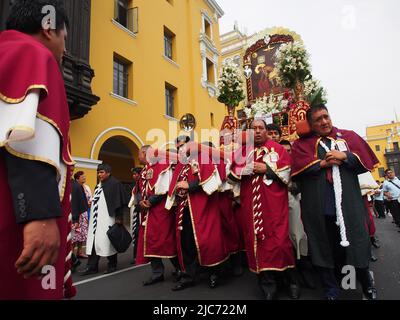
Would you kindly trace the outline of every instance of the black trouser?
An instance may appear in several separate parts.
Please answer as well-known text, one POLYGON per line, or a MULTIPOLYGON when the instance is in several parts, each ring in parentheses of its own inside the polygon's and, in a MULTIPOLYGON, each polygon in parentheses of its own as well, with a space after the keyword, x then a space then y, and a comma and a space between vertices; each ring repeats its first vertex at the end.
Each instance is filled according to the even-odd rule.
POLYGON ((195 241, 193 228, 190 213, 189 208, 185 208, 183 216, 182 225, 183 228, 181 232, 181 246, 183 258, 184 265, 186 270, 183 276, 184 278, 188 278, 188 280, 195 280, 196 273, 198 268, 199 268, 198 255, 195 241))
MULTIPOLYGON (((194 281, 196 277, 197 272, 200 267, 198 259, 198 254, 195 240, 194 235, 193 227, 191 218, 189 208, 185 208, 182 223, 183 230, 181 232, 181 245, 184 265, 186 270, 183 274, 184 281, 194 281)), ((209 267, 208 270, 210 276, 215 275, 219 275, 221 269, 219 264, 218 266, 209 267)))
POLYGON ((276 273, 275 271, 263 271, 258 275, 259 285, 264 294, 276 294, 277 290, 277 286, 276 273))
POLYGON ((379 200, 375 200, 374 202, 374 206, 377 213, 378 213, 378 217, 383 218, 385 217, 384 202, 379 200))
POLYGON ((400 205, 398 201, 397 200, 387 201, 387 205, 395 223, 400 226, 400 205))
POLYGON ((133 260, 136 260, 137 250, 138 245, 139 233, 140 226, 139 225, 136 227, 135 234, 135 241, 133 245, 133 260))
MULTIPOLYGON (((344 275, 341 273, 346 260, 346 253, 345 248, 340 245, 341 238, 339 230, 336 224, 336 216, 325 216, 325 223, 327 235, 332 251, 331 253, 333 257, 335 266, 334 268, 329 268, 317 266, 316 268, 320 276, 325 291, 325 295, 328 297, 338 298, 340 292, 340 288, 338 279, 341 280, 344 275)), ((370 287, 372 286, 372 280, 369 273, 369 268, 356 268, 356 277, 362 286, 364 292, 370 287)))
MULTIPOLYGON (((150 261, 152 273, 152 279, 156 279, 164 275, 165 268, 163 263, 162 258, 149 258, 150 261)), ((169 259, 171 263, 177 270, 181 268, 179 268, 179 263, 178 258, 174 257, 176 258, 171 258, 169 259)))
MULTIPOLYGON (((96 254, 95 246, 93 242, 93 246, 91 255, 89 256, 88 263, 87 265, 90 270, 93 270, 97 271, 98 269, 98 265, 100 258, 101 257, 96 254)), ((107 257, 108 261, 108 268, 116 268, 117 266, 117 254, 114 254, 114 255, 107 257)))

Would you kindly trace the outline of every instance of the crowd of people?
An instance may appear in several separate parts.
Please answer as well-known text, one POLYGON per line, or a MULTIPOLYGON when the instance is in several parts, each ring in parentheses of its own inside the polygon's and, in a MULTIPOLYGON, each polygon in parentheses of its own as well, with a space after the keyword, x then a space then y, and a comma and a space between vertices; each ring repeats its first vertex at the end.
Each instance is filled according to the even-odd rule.
MULTIPOLYGON (((340 297, 343 265, 354 266, 365 297, 376 300, 377 294, 369 268, 369 262, 376 260, 370 246, 380 247, 375 235, 375 226, 371 209, 372 197, 379 197, 381 190, 387 198, 397 199, 400 192, 392 188, 394 178, 388 179, 380 190, 369 172, 377 163, 376 157, 364 140, 353 132, 333 127, 327 108, 322 105, 311 108, 307 114, 311 132, 292 143, 281 139, 281 128, 274 124, 267 125, 262 119, 255 119, 246 135, 255 143, 250 145, 248 137, 241 147, 231 138, 231 145, 222 145, 219 150, 207 141, 200 145, 191 141, 188 136, 180 136, 176 141, 176 148, 163 152, 146 145, 139 150, 140 167, 132 170, 135 183, 129 203, 131 231, 133 242, 133 263, 138 265, 150 263, 151 275, 142 285, 148 286, 163 281, 165 270, 163 259, 169 259, 174 269, 174 291, 183 290, 196 284, 202 271, 208 273, 209 288, 216 288, 225 274, 240 276, 243 272, 243 266, 258 275, 258 283, 266 300, 276 300, 282 288, 286 288, 290 298, 297 299, 301 296, 301 286, 316 288, 314 275, 319 274, 327 300, 334 300, 340 297)), ((98 167, 99 182, 92 198, 88 198, 82 171, 75 174, 75 184, 79 189, 80 215, 75 230, 86 230, 88 205, 93 202, 86 249, 89 260, 81 275, 97 274, 99 256, 107 257, 109 261, 106 273, 115 272, 117 265, 117 255, 106 235, 107 228, 115 223, 123 223, 122 212, 128 202, 120 184, 111 174, 111 166, 104 164, 98 167)), ((79 245, 82 240, 78 231, 76 239, 78 246, 77 255, 80 256, 79 245)))
POLYGON ((377 246, 371 207, 368 198, 374 192, 375 207, 379 217, 385 217, 384 207, 390 212, 396 225, 400 226, 400 182, 390 170, 386 171, 387 179, 378 193, 373 190, 379 187, 363 183, 379 161, 366 142, 354 132, 333 127, 326 105, 313 106, 307 113, 309 131, 293 143, 281 140, 280 127, 269 126, 261 119, 254 119, 242 144, 234 140, 218 149, 207 142, 199 145, 183 135, 176 140, 176 149, 165 152, 144 145, 138 155, 143 167, 132 172, 137 178, 130 201, 122 185, 111 173, 108 163, 98 166, 98 183, 92 194, 85 184, 85 172, 76 172, 74 176, 69 140, 69 110, 60 67, 65 50, 68 22, 62 2, 49 0, 56 10, 56 25, 51 20, 42 25, 41 3, 37 1, 15 1, 7 23, 7 31, 0 33, 0 76, 0 101, 0 192, 2 196, 0 222, 0 299, 60 299, 73 297, 76 293, 71 276, 83 259, 88 259, 82 275, 96 274, 101 256, 108 259, 107 274, 117 271, 118 253, 107 235, 110 226, 124 224, 124 209, 130 206, 134 264, 151 263, 151 276, 142 284, 147 286, 163 281, 165 270, 163 259, 169 259, 174 267, 174 291, 187 289, 199 282, 199 271, 207 271, 210 289, 217 287, 228 265, 234 275, 242 275, 244 265, 258 276, 258 283, 265 299, 272 300, 278 297, 279 282, 285 284, 292 299, 300 298, 299 278, 309 288, 315 287, 310 271, 319 274, 326 299, 335 300, 340 297, 343 266, 353 266, 365 297, 377 300, 377 292, 369 268, 371 257, 371 244, 377 246), (54 266, 54 287, 48 290, 38 278, 46 266, 54 266))

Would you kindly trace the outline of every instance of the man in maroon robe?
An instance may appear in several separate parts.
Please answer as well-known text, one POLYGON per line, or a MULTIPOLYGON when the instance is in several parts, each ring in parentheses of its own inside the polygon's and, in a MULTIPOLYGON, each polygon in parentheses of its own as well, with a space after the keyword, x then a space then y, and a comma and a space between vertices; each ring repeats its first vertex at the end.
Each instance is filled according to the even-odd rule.
POLYGON ((370 240, 367 227, 369 219, 367 210, 363 202, 358 175, 371 171, 378 164, 378 160, 366 141, 353 131, 340 129, 333 126, 327 107, 323 105, 316 105, 309 109, 306 115, 310 130, 294 143, 292 151, 292 179, 298 183, 302 196, 301 207, 302 219, 307 236, 312 262, 321 276, 327 300, 335 300, 339 298, 341 290, 340 285, 340 279, 343 275, 342 271, 343 266, 353 266, 356 270, 356 275, 362 286, 364 295, 369 299, 377 300, 377 291, 372 280, 369 270, 369 263, 371 256, 370 240))
POLYGON ((164 281, 164 267, 162 259, 169 259, 176 269, 177 274, 179 269, 179 264, 177 260, 177 255, 175 231, 175 215, 173 211, 169 211, 165 207, 166 200, 172 175, 172 165, 168 159, 162 159, 154 155, 153 149, 149 146, 143 146, 139 153, 139 160, 142 165, 145 165, 141 173, 133 194, 140 193, 140 202, 133 200, 134 205, 140 207, 140 224, 136 265, 151 262, 152 276, 142 284, 145 286, 151 285, 159 282, 164 281))
POLYGON ((209 157, 193 152, 188 158, 187 153, 188 148, 184 145, 189 141, 184 136, 177 139, 177 147, 179 151, 179 159, 170 186, 166 206, 169 210, 176 204, 176 232, 179 263, 183 272, 183 277, 172 290, 176 291, 184 289, 195 284, 196 273, 199 266, 210 267, 209 287, 214 288, 218 285, 217 267, 228 258, 224 243, 224 238, 222 234, 222 225, 218 202, 218 192, 221 182, 217 169, 209 157))
POLYGON ((44 19, 46 14, 42 13, 43 1, 33 0, 28 1, 16 0, 13 5, 6 26, 8 30, 0 34, 0 210, 0 299, 56 299, 69 298, 75 295, 75 289, 72 285, 71 272, 71 249, 70 184, 73 162, 70 155, 68 135, 70 118, 64 85, 60 65, 65 49, 68 20, 61 1, 49 0, 45 3, 54 7, 56 14, 48 20, 44 19), (41 274, 44 279, 37 279, 41 274))
POLYGON ((233 187, 228 180, 228 176, 234 152, 240 146, 234 142, 234 138, 237 134, 230 131, 224 133, 221 146, 220 156, 215 159, 222 183, 219 192, 219 203, 222 222, 222 227, 226 248, 230 256, 228 267, 230 272, 235 276, 241 276, 243 273, 241 253, 244 249, 243 237, 240 226, 240 212, 239 214, 240 205, 235 200, 233 187))
POLYGON ((249 267, 251 271, 259 275, 259 284, 267 300, 275 299, 277 294, 276 272, 281 272, 289 268, 293 268, 295 263, 293 248, 289 237, 288 206, 288 192, 287 185, 289 181, 290 169, 290 158, 286 150, 280 145, 269 139, 265 122, 261 120, 254 120, 251 127, 254 131, 254 146, 248 144, 239 149, 235 156, 230 175, 230 179, 234 182, 240 183, 240 199, 242 208, 241 212, 244 218, 245 242, 249 267))

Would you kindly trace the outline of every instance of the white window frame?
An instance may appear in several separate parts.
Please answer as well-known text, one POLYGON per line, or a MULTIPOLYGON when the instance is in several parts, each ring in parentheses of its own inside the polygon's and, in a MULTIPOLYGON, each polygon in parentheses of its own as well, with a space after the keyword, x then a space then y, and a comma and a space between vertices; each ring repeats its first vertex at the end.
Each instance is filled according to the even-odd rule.
POLYGON ((204 11, 202 11, 202 33, 206 35, 206 20, 209 23, 210 27, 210 38, 213 42, 213 24, 212 20, 208 14, 204 11))

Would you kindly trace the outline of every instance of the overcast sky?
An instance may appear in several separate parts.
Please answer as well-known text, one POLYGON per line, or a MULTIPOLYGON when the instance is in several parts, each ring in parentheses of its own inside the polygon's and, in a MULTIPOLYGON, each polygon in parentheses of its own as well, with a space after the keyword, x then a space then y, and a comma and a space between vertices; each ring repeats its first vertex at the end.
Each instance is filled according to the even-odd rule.
POLYGON ((387 123, 395 119, 395 109, 400 120, 400 0, 334 0, 330 1, 308 0, 216 0, 226 13, 220 21, 220 30, 221 34, 233 29, 234 24, 237 20, 240 30, 247 29, 247 35, 275 26, 287 27, 301 36, 311 57, 313 77, 319 79, 328 93, 328 106, 335 126, 355 131, 365 137, 365 128, 370 125, 387 123))

